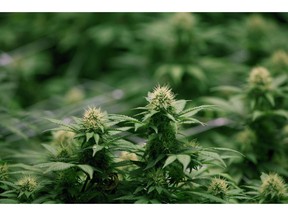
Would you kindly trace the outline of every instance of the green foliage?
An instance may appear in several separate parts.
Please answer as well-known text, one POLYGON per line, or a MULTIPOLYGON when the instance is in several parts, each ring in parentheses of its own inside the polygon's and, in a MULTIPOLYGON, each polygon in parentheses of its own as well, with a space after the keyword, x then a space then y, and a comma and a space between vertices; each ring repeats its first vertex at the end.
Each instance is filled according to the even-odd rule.
POLYGON ((288 136, 287 88, 288 76, 287 13, 224 13, 153 13, 100 13, 2 13, 0 17, 0 120, 0 203, 287 203, 286 185, 288 174, 287 170, 288 136), (143 98, 147 93, 146 104, 143 98))

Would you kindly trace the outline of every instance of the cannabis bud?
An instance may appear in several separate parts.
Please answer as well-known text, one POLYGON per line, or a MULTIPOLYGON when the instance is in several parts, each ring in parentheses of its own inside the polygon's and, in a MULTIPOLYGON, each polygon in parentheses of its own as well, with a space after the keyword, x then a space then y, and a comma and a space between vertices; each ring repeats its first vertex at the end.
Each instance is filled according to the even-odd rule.
POLYGON ((21 191, 26 192, 24 191, 28 192, 31 192, 35 190, 37 186, 37 182, 35 178, 30 176, 25 176, 21 178, 16 184, 19 186, 21 191))
POLYGON ((266 68, 262 67, 256 67, 255 69, 254 67, 250 73, 248 80, 249 84, 251 87, 263 90, 266 90, 271 88, 272 79, 269 72, 266 68))
POLYGON ((83 125, 87 130, 91 130, 96 131, 100 129, 103 130, 104 127, 107 120, 107 114, 101 111, 100 108, 90 107, 85 112, 83 118, 83 125))
POLYGON ((71 89, 66 93, 66 94, 65 98, 67 102, 67 103, 71 104, 76 103, 81 101, 85 98, 85 94, 83 90, 79 88, 75 87, 71 89))
POLYGON ((281 50, 279 50, 274 53, 273 54, 271 58, 271 61, 274 67, 277 67, 279 69, 284 69, 288 68, 288 55, 285 51, 281 50))
POLYGON ((163 110, 167 110, 172 108, 172 104, 174 101, 174 95, 169 87, 165 86, 161 87, 162 86, 157 86, 153 91, 152 93, 148 92, 148 97, 146 98, 149 103, 148 106, 150 109, 158 111, 163 110))
POLYGON ((257 36, 262 35, 266 33, 271 29, 271 25, 265 19, 264 20, 262 16, 258 15, 253 15, 249 17, 247 21, 247 27, 248 33, 253 36, 257 36))
POLYGON ((186 13, 182 12, 180 13, 176 13, 172 18, 172 22, 176 28, 187 31, 191 29, 193 26, 195 22, 195 18, 194 17, 191 13, 186 13))
POLYGON ((1 164, 0 167, 0 180, 6 180, 8 176, 8 165, 6 164, 1 164))
POLYGON ((265 200, 269 200, 271 201, 275 200, 276 201, 281 200, 284 196, 285 198, 286 191, 286 187, 283 179, 277 174, 271 174, 264 176, 262 179, 262 184, 259 189, 260 194, 265 200))
POLYGON ((226 195, 228 190, 228 186, 227 182, 223 179, 217 178, 213 178, 208 188, 208 192, 214 195, 215 196, 222 198, 224 198, 226 195))
POLYGON ((53 139, 54 137, 53 141, 57 144, 58 143, 64 146, 65 146, 70 143, 73 139, 75 135, 75 133, 73 132, 61 130, 54 132, 53 135, 53 139))
POLYGON ((236 139, 241 145, 241 151, 247 152, 252 150, 252 145, 257 142, 257 138, 255 134, 251 129, 247 128, 244 129, 244 130, 240 132, 236 135, 236 139))

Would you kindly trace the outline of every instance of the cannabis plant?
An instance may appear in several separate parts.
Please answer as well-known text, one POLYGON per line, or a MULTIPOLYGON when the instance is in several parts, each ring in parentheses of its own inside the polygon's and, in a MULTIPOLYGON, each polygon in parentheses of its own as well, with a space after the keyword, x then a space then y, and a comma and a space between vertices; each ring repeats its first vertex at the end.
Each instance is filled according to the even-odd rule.
POLYGON ((275 173, 265 174, 267 173, 262 173, 260 179, 261 177, 261 182, 255 182, 253 186, 246 186, 251 190, 247 193, 250 195, 248 200, 251 202, 255 203, 255 201, 259 203, 286 203, 287 201, 288 195, 287 190, 287 186, 283 178, 282 177, 275 173))
POLYGON ((230 170, 242 180, 246 178, 251 179, 257 178, 263 172, 267 172, 274 171, 286 176, 287 159, 285 155, 287 150, 284 144, 282 135, 279 131, 283 130, 287 122, 288 116, 286 102, 285 102, 287 90, 285 83, 288 76, 272 76, 268 69, 261 67, 253 67, 247 80, 247 84, 243 88, 231 87, 219 87, 218 90, 231 90, 227 100, 217 98, 207 98, 207 101, 213 102, 219 105, 228 113, 228 117, 234 121, 233 127, 239 132, 235 134, 235 142, 230 142, 237 145, 238 150, 242 152, 247 157, 240 160, 234 160, 236 166, 230 170))
MULTIPOLYGON (((181 139, 180 129, 182 125, 189 124, 205 124, 194 117, 196 113, 204 109, 212 108, 212 105, 204 105, 185 109, 186 100, 177 100, 169 87, 165 86, 157 86, 153 91, 148 93, 146 99, 148 103, 145 107, 136 108, 143 111, 140 114, 142 117, 141 121, 135 123, 135 130, 139 131, 139 136, 146 137, 143 154, 139 154, 139 160, 132 162, 139 167, 131 171, 129 180, 127 179, 130 189, 133 185, 134 190, 128 195, 121 196, 118 200, 129 200, 138 203, 179 203, 202 202, 229 202, 224 200, 222 194, 215 193, 215 187, 207 189, 210 179, 214 176, 222 174, 220 170, 215 168, 215 166, 226 166, 225 162, 217 152, 221 150, 229 152, 229 149, 205 148, 198 145, 196 141, 190 141, 181 139)), ((233 188, 238 187, 234 184, 233 188)), ((228 186, 225 192, 228 192, 228 186)))
POLYGON ((117 162, 115 158, 122 149, 133 149, 134 147, 130 142, 123 140, 121 134, 131 127, 116 127, 117 124, 127 119, 117 115, 109 115, 101 110, 100 108, 90 107, 85 112, 82 119, 74 117, 74 123, 66 123, 62 121, 50 119, 51 121, 60 125, 59 130, 53 133, 53 139, 50 144, 42 144, 51 153, 48 158, 51 162, 35 165, 44 169, 45 173, 51 182, 47 188, 54 188, 53 193, 58 193, 61 202, 75 203, 85 203, 89 202, 98 203, 108 203, 114 201, 112 199, 119 181, 119 175, 117 167, 117 162))

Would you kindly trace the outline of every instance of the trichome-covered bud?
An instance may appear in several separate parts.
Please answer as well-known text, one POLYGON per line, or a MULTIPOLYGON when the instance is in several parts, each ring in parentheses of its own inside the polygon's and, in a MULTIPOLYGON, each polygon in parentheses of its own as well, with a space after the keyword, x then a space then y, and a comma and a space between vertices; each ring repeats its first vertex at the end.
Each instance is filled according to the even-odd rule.
POLYGON ((175 27, 179 29, 187 31, 191 29, 195 23, 195 19, 193 15, 191 13, 181 12, 180 13, 176 13, 172 18, 172 22, 175 27))
POLYGON ((256 143, 257 139, 256 135, 255 134, 251 129, 247 128, 245 128, 245 129, 237 134, 235 138, 240 144, 241 151, 247 152, 252 150, 252 145, 256 143))
POLYGON ((288 67, 288 54, 286 52, 282 50, 277 50, 279 51, 274 52, 271 58, 272 65, 278 69, 287 69, 288 67))
POLYGON ((174 95, 170 88, 166 86, 160 87, 162 86, 158 86, 153 90, 152 94, 150 91, 148 94, 148 95, 147 99, 149 103, 148 107, 153 110, 159 111, 164 109, 165 110, 172 108, 172 105, 174 101, 174 95))
POLYGON ((23 177, 15 184, 19 186, 20 190, 20 191, 27 192, 31 192, 35 190, 36 189, 38 184, 35 178, 31 176, 25 176, 23 177))
POLYGON ((54 132, 53 135, 53 140, 56 144, 60 144, 64 146, 68 145, 73 139, 75 135, 75 133, 70 131, 59 130, 59 131, 54 132))
POLYGON ((269 71, 266 68, 262 67, 256 67, 251 70, 248 80, 248 84, 249 82, 250 87, 259 89, 263 90, 267 90, 271 88, 272 80, 272 78, 269 71))
POLYGON ((103 112, 102 112, 100 108, 90 107, 85 111, 83 118, 83 126, 88 130, 96 131, 100 129, 103 130, 104 127, 107 120, 107 114, 103 112))
POLYGON ((222 198, 226 197, 228 189, 228 185, 226 181, 224 179, 218 178, 213 178, 211 181, 210 185, 208 187, 208 192, 215 196, 222 198))
POLYGON ((278 201, 285 197, 286 193, 286 187, 283 179, 277 174, 270 174, 263 177, 261 186, 260 186, 259 190, 260 194, 267 202, 267 200, 274 201, 272 200, 278 201))
POLYGON ((258 15, 251 15, 248 19, 246 24, 248 32, 251 36, 256 36, 263 35, 268 32, 271 28, 272 27, 270 23, 265 20, 262 16, 258 15))
POLYGON ((85 94, 82 89, 75 87, 73 87, 73 88, 69 90, 66 94, 65 100, 66 98, 67 103, 71 104, 76 103, 81 101, 85 98, 85 94))

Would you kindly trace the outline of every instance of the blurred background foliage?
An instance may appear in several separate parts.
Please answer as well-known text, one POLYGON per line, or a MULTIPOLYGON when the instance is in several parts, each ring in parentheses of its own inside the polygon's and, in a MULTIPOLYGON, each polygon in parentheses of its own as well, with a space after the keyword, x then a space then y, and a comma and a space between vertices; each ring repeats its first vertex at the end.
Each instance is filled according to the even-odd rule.
MULTIPOLYGON (((7 161, 34 163, 43 157, 37 153, 42 147, 38 144, 50 138, 44 131, 52 127, 43 117, 63 119, 70 115, 80 116, 88 105, 99 106, 110 113, 135 114, 133 108, 145 104, 144 96, 157 84, 168 84, 177 94, 177 98, 191 100, 194 105, 200 104, 209 96, 228 101, 233 88, 228 88, 224 91, 214 91, 219 86, 232 86, 241 88, 246 85, 251 68, 258 66, 265 66, 273 76, 288 76, 288 42, 287 13, 86 13, 0 13, 0 144, 1 148, 0 159, 7 161)), ((187 128, 182 132, 191 137, 197 136, 203 145, 236 148, 240 141, 236 138, 240 128, 230 123, 247 114, 244 107, 235 99, 231 108, 239 114, 234 115, 221 107, 216 111, 206 111, 201 114, 201 120, 208 123, 206 127, 199 126, 187 128)), ((287 146, 287 127, 281 134, 282 138, 287 146)), ((281 160, 280 164, 287 164, 287 159, 281 160)), ((287 110, 287 101, 282 108, 287 110)), ((287 118, 281 127, 287 123, 287 118)), ((284 171, 282 175, 288 176, 284 171)), ((287 80, 285 84, 287 90, 287 80)))

